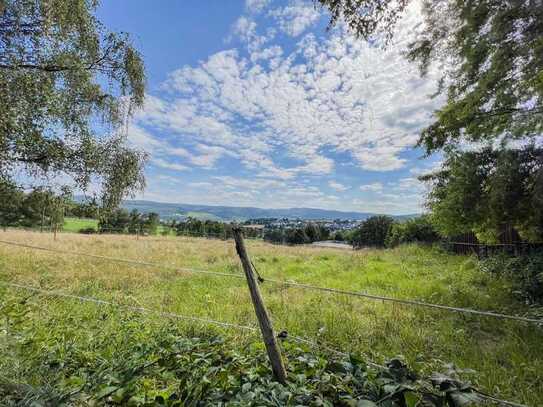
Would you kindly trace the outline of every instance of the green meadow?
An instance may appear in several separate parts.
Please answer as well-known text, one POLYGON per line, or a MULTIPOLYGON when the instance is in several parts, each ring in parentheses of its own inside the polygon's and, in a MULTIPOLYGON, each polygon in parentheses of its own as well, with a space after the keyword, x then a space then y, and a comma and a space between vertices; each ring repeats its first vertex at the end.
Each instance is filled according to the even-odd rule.
POLYGON ((82 229, 93 228, 97 229, 98 225, 98 221, 95 219, 69 217, 64 218, 63 231, 68 232, 78 232, 82 229))
MULTIPOLYGON (((495 396, 533 406, 543 405, 543 328, 521 322, 469 315, 308 290, 263 282, 261 290, 277 331, 286 330, 290 335, 308 338, 319 343, 323 353, 327 347, 358 354, 379 364, 398 356, 422 377, 454 364, 462 379, 495 396)), ((387 250, 344 251, 326 248, 277 246, 258 241, 247 241, 247 247, 257 270, 263 277, 455 306, 529 316, 534 311, 514 298, 509 282, 480 272, 475 258, 447 254, 437 248, 410 245, 387 250)), ((31 383, 41 389, 46 386, 43 369, 69 387, 72 380, 84 380, 75 373, 44 364, 39 352, 48 352, 61 361, 77 350, 79 364, 104 362, 119 358, 119 347, 144 350, 146 343, 160 343, 159 336, 172 327, 191 336, 220 335, 232 349, 249 349, 259 343, 259 336, 252 332, 150 315, 133 316, 128 310, 66 298, 57 298, 13 288, 0 287, 0 297, 3 307, 6 337, 38 353, 20 351, 17 364, 11 357, 0 358, 0 384, 8 378, 31 383), (25 322, 11 327, 19 318, 25 322)), ((245 281, 241 278, 219 277, 166 268, 134 265, 78 256, 0 245, 0 274, 3 281, 160 311, 257 327, 245 281)), ((2 233, 2 239, 58 249, 238 275, 242 272, 232 241, 159 236, 136 239, 129 236, 60 234, 55 242, 50 235, 13 230, 2 233)), ((1 352, 15 352, 7 340, 3 340, 1 352)), ((168 386, 167 382, 152 387, 168 386)))

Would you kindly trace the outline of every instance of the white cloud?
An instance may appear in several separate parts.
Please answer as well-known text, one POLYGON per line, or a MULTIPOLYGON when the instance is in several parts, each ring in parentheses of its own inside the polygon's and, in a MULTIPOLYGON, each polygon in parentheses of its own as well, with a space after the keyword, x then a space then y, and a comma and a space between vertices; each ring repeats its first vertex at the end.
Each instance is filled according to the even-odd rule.
POLYGON ((282 187, 286 185, 279 181, 271 179, 252 179, 238 178, 230 176, 217 176, 213 178, 218 180, 223 187, 234 189, 236 188, 252 190, 257 190, 268 189, 274 187, 282 187))
POLYGON ((361 191, 368 191, 375 192, 379 192, 383 190, 383 186, 382 183, 378 182, 375 182, 373 183, 362 185, 359 187, 361 191))
POLYGON ((251 53, 250 57, 252 62, 256 62, 260 60, 268 60, 272 64, 277 64, 280 62, 280 58, 284 52, 280 46, 274 45, 276 46, 269 47, 262 50, 258 50, 251 53))
MULTIPOLYGON (((252 206, 282 208, 286 208, 298 206, 305 206, 325 208, 333 205, 337 206, 340 198, 334 195, 324 194, 318 187, 303 185, 295 181, 282 181, 273 179, 251 178, 243 178, 231 176, 215 176, 206 181, 196 181, 187 183, 186 187, 178 198, 175 191, 167 195, 166 201, 190 203, 230 205, 237 206, 252 206), (306 205, 300 205, 300 201, 306 202, 306 205)), ((160 184, 154 182, 146 194, 153 197, 160 197, 160 184)))
POLYGON ((233 28, 233 33, 238 36, 243 40, 247 41, 251 41, 256 35, 256 23, 252 20, 245 16, 241 16, 235 21, 233 28))
POLYGON ((441 169, 443 162, 440 158, 439 160, 432 162, 424 164, 426 165, 414 167, 409 170, 410 173, 416 176, 426 175, 427 174, 432 173, 441 169))
POLYGON ((258 13, 262 11, 269 3, 269 0, 246 0, 245 2, 245 6, 248 11, 252 13, 258 13))
POLYGON ((425 192, 425 184, 414 177, 405 177, 401 178, 397 181, 389 183, 389 186, 396 190, 403 191, 409 191, 415 193, 425 192))
MULTIPOLYGON (((212 178, 213 192, 204 198, 217 203, 258 204, 262 206, 295 206, 309 199, 312 206, 337 205, 337 198, 301 182, 305 176, 332 174, 339 163, 333 157, 345 157, 362 170, 381 171, 399 170, 408 163, 405 152, 415 144, 420 130, 429 123, 433 111, 440 105, 440 101, 427 97, 436 90, 431 71, 428 79, 420 79, 417 69, 406 61, 402 53, 420 19, 414 11, 409 12, 406 20, 398 24, 398 42, 385 49, 355 38, 341 27, 328 33, 322 38, 303 32, 319 19, 311 3, 292 2, 285 7, 257 15, 243 16, 234 23, 233 32, 248 48, 239 47, 215 53, 195 66, 185 66, 173 72, 162 86, 164 93, 159 97, 148 96, 143 110, 136 115, 131 141, 151 151, 161 164, 211 169, 220 168, 222 158, 236 158, 240 164, 238 171, 251 174, 250 182, 240 182, 245 178, 212 178), (262 29, 261 19, 277 19, 279 28, 292 35, 299 35, 295 42, 274 41, 274 30, 262 29)), ((403 181, 385 187, 379 183, 364 185, 359 190, 378 192, 382 195, 390 190, 415 202, 415 194, 407 189, 410 181, 403 181)), ((268 2, 247 1, 247 9, 255 13, 268 2)), ((340 192, 343 185, 332 180, 327 186, 340 192)))
MULTIPOLYGON (((234 49, 222 51, 213 55, 196 67, 187 66, 173 72, 165 86, 173 97, 170 101, 152 101, 150 108, 138 117, 148 126, 152 125, 195 143, 211 144, 222 147, 238 155, 243 165, 264 175, 287 179, 302 174, 330 174, 334 168, 334 161, 322 153, 322 149, 333 149, 340 153, 348 153, 361 168, 374 171, 397 170, 407 163, 401 154, 415 144, 420 130, 426 125, 439 102, 428 97, 435 89, 435 82, 431 79, 420 80, 417 69, 403 58, 404 44, 392 45, 387 51, 355 38, 344 30, 339 29, 332 32, 327 38, 318 42, 313 34, 307 34, 296 46, 293 52, 286 54, 278 45, 255 51, 247 58, 234 49), (295 158, 300 164, 288 167, 278 165, 273 152, 295 158)), ((254 33, 252 24, 245 22, 250 32, 254 33)), ((410 34, 401 32, 398 38, 406 38, 410 34)))
POLYGON ((209 169, 213 168, 217 161, 224 156, 237 157, 237 154, 223 147, 214 145, 209 145, 201 143, 195 144, 192 152, 182 147, 174 147, 167 141, 163 139, 158 139, 137 125, 132 124, 129 128, 128 135, 128 141, 133 145, 145 151, 151 155, 151 162, 163 168, 178 169, 188 169, 190 165, 209 169), (183 158, 185 165, 168 163, 166 159, 170 159, 175 158, 183 158))
POLYGON ((353 200, 354 208, 352 209, 364 212, 369 212, 387 214, 406 214, 421 213, 423 208, 421 203, 417 197, 401 194, 403 195, 392 195, 377 201, 366 199, 357 199, 353 200))
POLYGON ((213 184, 209 182, 192 182, 187 184, 189 185, 187 186, 194 188, 203 188, 207 189, 213 187, 213 184))
POLYGON ((336 190, 336 191, 343 192, 349 189, 350 188, 342 184, 332 180, 328 182, 329 187, 336 190))
POLYGON ((161 174, 157 176, 156 175, 156 180, 158 180, 160 182, 165 182, 169 184, 179 184, 181 181, 181 179, 172 176, 161 174))
POLYGON ((159 167, 171 170, 178 171, 185 171, 189 169, 187 166, 178 163, 172 162, 170 162, 161 158, 152 158, 151 163, 159 167))
MULTIPOLYGON (((230 42, 233 38, 237 38, 246 44, 249 53, 258 53, 261 48, 275 37, 276 30, 270 27, 264 35, 259 35, 257 32, 257 25, 254 20, 245 16, 241 16, 236 21, 232 27, 232 35, 228 37, 226 42, 230 42)), ((257 58, 256 54, 254 58, 257 58)))
POLYGON ((290 36, 297 37, 318 21, 322 14, 317 10, 315 6, 309 2, 298 0, 299 1, 294 1, 286 7, 270 10, 269 15, 275 18, 281 30, 290 36))

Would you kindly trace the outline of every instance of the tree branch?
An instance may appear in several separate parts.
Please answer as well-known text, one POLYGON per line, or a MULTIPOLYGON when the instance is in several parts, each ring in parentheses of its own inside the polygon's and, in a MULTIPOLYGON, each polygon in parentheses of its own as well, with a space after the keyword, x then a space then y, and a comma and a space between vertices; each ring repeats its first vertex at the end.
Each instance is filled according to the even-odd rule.
POLYGON ((38 70, 48 72, 58 72, 72 70, 76 68, 72 67, 65 66, 47 65, 23 64, 12 65, 6 64, 0 64, 0 68, 3 69, 15 70, 22 69, 27 69, 38 70))
POLYGON ((496 110, 485 112, 479 112, 474 114, 475 117, 491 117, 496 116, 513 114, 518 113, 523 115, 530 114, 534 114, 543 113, 543 106, 537 106, 531 109, 524 109, 512 108, 506 109, 496 110))
MULTIPOLYGON (((47 72, 61 72, 79 69, 75 66, 49 65, 44 65, 29 63, 15 64, 13 65, 4 63, 0 63, 0 69, 4 69, 15 70, 22 69, 37 70, 47 72)), ((104 64, 108 59, 110 53, 113 48, 111 44, 99 58, 81 67, 81 69, 90 70, 97 70, 102 71, 110 69, 112 70, 121 68, 120 66, 111 64, 109 67, 104 64)))

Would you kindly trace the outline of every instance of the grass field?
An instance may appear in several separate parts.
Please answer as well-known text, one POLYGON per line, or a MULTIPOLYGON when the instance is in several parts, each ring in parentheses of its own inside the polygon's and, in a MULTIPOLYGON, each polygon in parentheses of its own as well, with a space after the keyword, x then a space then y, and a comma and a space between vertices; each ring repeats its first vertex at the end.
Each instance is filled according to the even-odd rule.
POLYGON ((80 218, 70 217, 66 217, 64 220, 63 231, 68 232, 78 232, 82 229, 89 228, 91 227, 97 229, 98 225, 98 221, 95 219, 80 218))
MULTIPOLYGON (((342 295, 327 294, 263 283, 261 289, 277 330, 314 339, 347 352, 360 352, 378 363, 401 354, 411 367, 423 375, 442 370, 445 363, 452 363, 462 369, 474 369, 463 376, 488 393, 532 406, 543 406, 543 328, 522 323, 387 303, 342 295)), ((530 313, 530 308, 512 298, 509 282, 478 272, 476 261, 469 257, 448 255, 436 249, 408 246, 390 250, 366 250, 351 252, 322 248, 276 246, 256 241, 248 241, 247 246, 256 268, 265 277, 413 299, 449 305, 520 314, 530 313)), ((114 263, 101 260, 0 245, 0 270, 1 280, 159 310, 255 326, 255 317, 245 283, 242 279, 216 277, 114 263)), ((3 301, 11 304, 13 299, 27 299, 21 312, 32 322, 33 338, 27 338, 21 333, 20 341, 43 341, 53 346, 48 334, 57 338, 54 345, 59 355, 68 354, 70 348, 80 343, 89 353, 88 358, 106 358, 114 349, 102 349, 95 343, 126 330, 135 333, 127 341, 145 340, 150 332, 175 324, 190 333, 194 333, 195 325, 161 318, 141 317, 135 323, 124 310, 106 314, 101 306, 68 299, 52 298, 17 290, 0 288, 3 301), (90 356, 98 347, 103 354, 90 356)), ((62 249, 171 265, 232 273, 242 273, 232 241, 171 237, 148 237, 137 240, 129 236, 60 234, 55 242, 50 235, 18 231, 1 233, 1 239, 62 249)), ((201 325, 198 332, 220 332, 232 346, 244 347, 258 339, 254 334, 201 325)), ((24 380, 36 374, 8 358, 0 358, 0 374, 24 380)))

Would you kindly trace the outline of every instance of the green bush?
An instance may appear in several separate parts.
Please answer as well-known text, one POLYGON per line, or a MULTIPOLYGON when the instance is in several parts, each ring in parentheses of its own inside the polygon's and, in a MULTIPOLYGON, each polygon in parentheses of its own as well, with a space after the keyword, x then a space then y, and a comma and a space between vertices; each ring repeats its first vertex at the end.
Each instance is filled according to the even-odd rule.
POLYGON ((333 236, 333 240, 338 241, 343 241, 346 239, 341 231, 336 231, 334 235, 333 236))
POLYGON ((93 227, 84 227, 86 228, 79 229, 79 233, 84 234, 93 234, 97 233, 97 230, 93 227))
POLYGON ((417 242, 424 243, 432 243, 438 240, 439 236, 432 224, 428 216, 419 216, 421 217, 413 218, 401 223, 394 223, 390 229, 385 242, 387 247, 394 247, 400 244, 405 243, 417 242))
POLYGON ((311 242, 307 235, 306 234, 304 229, 298 228, 294 228, 292 229, 288 229, 286 232, 286 242, 289 244, 304 244, 309 243, 311 242))
POLYGON ((485 272, 491 273, 500 276, 504 276, 512 280, 514 284, 515 291, 521 295, 527 302, 543 304, 543 249, 534 253, 517 257, 512 257, 504 253, 487 258, 480 261, 480 269, 485 272))
POLYGON ((359 228, 353 233, 352 242, 353 246, 359 248, 365 246, 384 247, 387 236, 395 220, 388 216, 380 215, 370 217, 363 222, 359 228))

